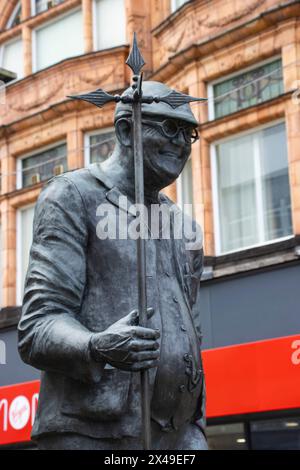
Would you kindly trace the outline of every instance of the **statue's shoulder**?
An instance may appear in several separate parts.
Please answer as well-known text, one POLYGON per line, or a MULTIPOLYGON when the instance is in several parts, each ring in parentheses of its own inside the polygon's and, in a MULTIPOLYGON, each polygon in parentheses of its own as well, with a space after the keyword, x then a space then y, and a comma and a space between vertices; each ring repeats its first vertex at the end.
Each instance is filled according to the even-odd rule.
POLYGON ((78 189, 99 188, 111 188, 112 184, 109 180, 108 176, 102 171, 100 164, 95 163, 89 165, 86 167, 78 169, 68 171, 59 177, 65 178, 72 182, 78 189))
POLYGON ((86 167, 78 169, 70 170, 60 175, 54 177, 46 182, 43 189, 47 191, 47 187, 53 188, 61 186, 65 183, 69 183, 69 186, 76 188, 78 192, 82 195, 86 195, 92 192, 104 193, 113 186, 106 174, 101 170, 100 164, 91 164, 86 167))

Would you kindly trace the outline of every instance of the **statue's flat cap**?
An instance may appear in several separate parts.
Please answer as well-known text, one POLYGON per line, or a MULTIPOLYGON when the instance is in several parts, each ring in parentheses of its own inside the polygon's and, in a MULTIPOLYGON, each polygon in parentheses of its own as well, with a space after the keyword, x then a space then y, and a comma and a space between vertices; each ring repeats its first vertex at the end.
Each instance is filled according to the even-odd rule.
MULTIPOLYGON (((142 115, 163 116, 167 118, 172 118, 185 121, 197 127, 199 124, 191 110, 191 106, 187 103, 174 109, 169 105, 163 102, 156 103, 154 102, 151 104, 142 103, 142 115)), ((145 81, 142 85, 143 96, 147 96, 160 97, 168 95, 173 90, 161 82, 151 81, 145 81)), ((119 102, 116 107, 114 118, 115 122, 122 117, 128 116, 132 114, 132 105, 119 102)), ((133 92, 131 86, 123 92, 122 96, 132 95, 133 92)))

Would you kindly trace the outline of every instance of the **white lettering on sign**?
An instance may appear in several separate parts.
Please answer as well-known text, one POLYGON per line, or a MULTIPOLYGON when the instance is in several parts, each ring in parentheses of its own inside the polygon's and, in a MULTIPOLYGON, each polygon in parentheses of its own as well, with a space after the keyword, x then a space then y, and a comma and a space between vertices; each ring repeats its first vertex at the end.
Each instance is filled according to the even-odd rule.
POLYGON ((6 346, 4 341, 2 340, 0 340, 0 365, 5 365, 6 363, 6 346))
POLYGON ((37 393, 33 394, 31 404, 32 413, 31 416, 31 424, 33 425, 35 418, 37 407, 38 403, 39 395, 40 394, 37 393))
POLYGON ((30 416, 30 403, 28 399, 24 396, 20 395, 14 399, 10 405, 9 410, 9 422, 12 428, 16 430, 23 429, 27 424, 29 420, 30 416))
POLYGON ((291 358, 292 364, 296 365, 300 364, 300 340, 294 340, 291 345, 292 349, 294 349, 296 350, 292 353, 291 358))
POLYGON ((3 431, 7 431, 8 423, 8 402, 6 399, 2 399, 0 402, 0 413, 2 409, 3 411, 3 431))
POLYGON ((30 420, 32 426, 35 419, 38 402, 39 394, 35 393, 30 397, 26 397, 22 395, 17 396, 12 400, 10 405, 7 399, 0 400, 0 431, 7 432, 9 426, 15 430, 21 430, 27 425, 30 420))

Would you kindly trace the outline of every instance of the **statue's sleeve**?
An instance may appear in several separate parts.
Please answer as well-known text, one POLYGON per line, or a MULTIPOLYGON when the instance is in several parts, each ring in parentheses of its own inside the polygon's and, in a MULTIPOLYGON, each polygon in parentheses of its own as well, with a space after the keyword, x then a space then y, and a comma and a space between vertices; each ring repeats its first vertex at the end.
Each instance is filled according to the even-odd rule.
POLYGON ((22 311, 22 315, 18 328, 20 355, 25 362, 39 369, 49 371, 58 372, 78 380, 88 382, 98 382, 101 378, 104 365, 94 362, 89 353, 89 342, 92 334, 78 319, 85 287, 86 277, 86 250, 88 237, 87 226, 87 215, 83 200, 80 193, 74 183, 65 176, 59 176, 48 182, 41 192, 36 205, 33 224, 33 240, 30 252, 30 258, 25 283, 22 311))

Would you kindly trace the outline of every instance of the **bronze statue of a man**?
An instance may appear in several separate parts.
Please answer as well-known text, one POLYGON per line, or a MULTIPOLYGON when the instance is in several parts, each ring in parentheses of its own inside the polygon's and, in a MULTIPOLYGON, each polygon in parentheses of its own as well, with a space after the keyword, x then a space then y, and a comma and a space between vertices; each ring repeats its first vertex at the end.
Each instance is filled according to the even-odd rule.
MULTIPOLYGON (((192 142, 197 138, 197 123, 188 103, 175 109, 162 102, 142 105, 142 132, 144 151, 145 204, 148 209, 146 250, 148 327, 138 326, 138 318, 136 241, 123 233, 137 217, 134 205, 134 166, 131 132, 132 120, 131 107, 119 101, 115 114, 116 145, 113 154, 102 164, 96 164, 52 178, 44 187, 36 205, 33 228, 33 240, 25 286, 22 316, 19 325, 19 351, 24 361, 42 371, 40 399, 32 434, 40 449, 142 449, 139 371, 148 369, 151 404, 152 449, 207 449, 205 434, 205 387, 200 349, 201 343, 199 287, 203 263, 203 252, 198 229, 195 243, 175 236, 174 215, 182 212, 159 191, 177 179, 190 155, 192 142), (152 236, 152 204, 170 213, 170 237, 163 237, 161 224, 156 238, 152 236), (118 229, 122 224, 122 236, 109 237, 101 223, 104 206, 108 225, 113 217, 118 229)), ((143 92, 164 95, 172 90, 157 82, 143 82, 143 92)))

